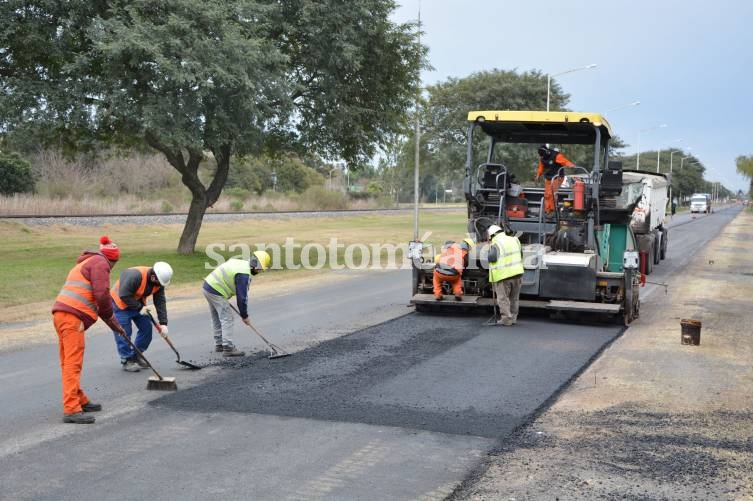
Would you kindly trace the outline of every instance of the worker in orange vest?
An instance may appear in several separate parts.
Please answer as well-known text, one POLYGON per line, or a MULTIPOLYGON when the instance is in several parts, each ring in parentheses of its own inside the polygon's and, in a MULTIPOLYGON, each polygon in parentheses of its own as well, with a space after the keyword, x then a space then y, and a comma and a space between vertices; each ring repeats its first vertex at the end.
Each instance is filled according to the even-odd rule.
MULTIPOLYGON (((147 298, 152 295, 160 330, 164 334, 168 334, 165 288, 171 281, 173 274, 173 269, 167 262, 155 262, 152 267, 140 266, 129 268, 120 273, 120 277, 110 291, 113 303, 114 315, 130 340, 132 333, 132 322, 137 328, 137 333, 133 343, 142 352, 146 351, 152 341, 152 321, 148 315, 147 298)), ((148 368, 146 361, 137 356, 131 344, 118 333, 114 332, 116 345, 121 361, 122 369, 128 372, 137 372, 142 368, 148 368)))
POLYGON ((559 172, 560 168, 565 167, 571 168, 576 166, 572 162, 555 148, 552 148, 547 144, 540 146, 538 150, 539 160, 536 177, 535 175, 536 182, 543 175, 545 179, 544 206, 545 213, 548 215, 552 214, 556 208, 555 194, 558 190, 562 182, 564 176, 559 172))
POLYGON ((100 411, 103 406, 92 402, 81 388, 80 381, 85 349, 85 332, 100 316, 108 326, 116 332, 126 335, 113 313, 112 305, 109 289, 110 272, 120 256, 120 250, 106 235, 100 239, 100 247, 98 252, 84 251, 68 274, 65 282, 52 308, 53 321, 59 340, 59 351, 62 375, 64 423, 89 424, 94 423, 95 419, 90 413, 100 411))
POLYGON ((468 253, 474 244, 470 238, 466 238, 459 244, 452 241, 446 242, 443 252, 437 256, 433 276, 433 288, 434 296, 437 301, 443 300, 442 288, 444 283, 450 283, 456 301, 462 300, 462 274, 468 263, 468 253))

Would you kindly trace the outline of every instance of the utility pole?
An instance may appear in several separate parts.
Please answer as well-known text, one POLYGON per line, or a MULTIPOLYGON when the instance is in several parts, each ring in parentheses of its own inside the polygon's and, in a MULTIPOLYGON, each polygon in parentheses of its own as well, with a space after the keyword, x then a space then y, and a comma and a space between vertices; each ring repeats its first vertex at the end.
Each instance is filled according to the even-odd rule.
MULTIPOLYGON (((419 89, 415 107, 416 116, 415 129, 415 155, 414 178, 414 232, 413 241, 417 242, 419 238, 419 178, 420 134, 420 107, 421 87, 419 82, 419 89)), ((418 35, 419 49, 421 46, 421 2, 419 1, 418 24, 418 35)))

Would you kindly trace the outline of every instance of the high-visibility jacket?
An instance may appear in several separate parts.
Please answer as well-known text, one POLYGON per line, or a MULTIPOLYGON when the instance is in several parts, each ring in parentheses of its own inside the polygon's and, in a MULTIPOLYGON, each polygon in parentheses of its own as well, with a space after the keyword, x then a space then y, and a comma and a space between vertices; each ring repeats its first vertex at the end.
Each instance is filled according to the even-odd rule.
POLYGON ((436 271, 442 274, 449 275, 459 275, 463 272, 467 251, 463 249, 459 244, 454 243, 443 251, 438 260, 437 264, 436 271))
POLYGON ((238 259, 230 259, 219 266, 205 278, 205 282, 220 294, 224 298, 229 299, 236 295, 236 286, 235 277, 239 274, 251 275, 250 264, 248 260, 238 259))
POLYGON ((503 232, 499 232, 491 239, 491 244, 496 246, 499 249, 497 261, 489 263, 489 281, 493 283, 509 278, 522 275, 524 271, 522 260, 521 247, 520 241, 516 237, 507 235, 503 232))
POLYGON ((561 153, 549 149, 548 152, 545 156, 540 156, 537 172, 537 176, 544 175, 545 179, 551 179, 557 176, 561 167, 574 167, 575 165, 566 157, 561 153))
POLYGON ((99 316, 98 309, 94 295, 92 284, 83 274, 81 270, 84 265, 97 254, 92 255, 81 261, 71 269, 66 278, 66 280, 56 299, 56 303, 61 303, 78 311, 90 318, 93 322, 97 320, 99 316))
MULTIPOLYGON (((141 280, 139 286, 133 295, 134 299, 141 300, 142 304, 146 302, 142 299, 146 296, 157 293, 160 289, 160 285, 151 284, 149 280, 149 273, 150 267, 142 266, 137 266, 128 269, 133 269, 138 270, 141 275, 141 280), (147 285, 151 285, 149 293, 146 293, 147 285)), ((127 309, 128 305, 120 298, 120 280, 119 278, 111 289, 110 294, 116 305, 122 310, 127 309)))

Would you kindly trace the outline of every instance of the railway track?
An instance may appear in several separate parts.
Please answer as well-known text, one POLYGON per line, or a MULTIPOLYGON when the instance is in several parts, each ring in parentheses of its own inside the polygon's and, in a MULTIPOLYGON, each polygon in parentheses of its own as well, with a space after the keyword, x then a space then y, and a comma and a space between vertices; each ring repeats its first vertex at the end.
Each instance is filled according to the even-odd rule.
MULTIPOLYGON (((48 225, 65 223, 77 225, 114 224, 137 224, 147 221, 152 221, 162 223, 180 223, 185 221, 187 213, 105 213, 101 214, 46 214, 42 215, 26 214, 18 214, 0 215, 0 220, 12 220, 32 225, 48 225)), ((215 221, 249 219, 290 218, 343 217, 362 214, 398 214, 412 212, 414 208, 395 208, 391 209, 355 209, 308 211, 301 210, 287 211, 258 211, 236 212, 209 212, 204 215, 204 221, 215 221)), ((423 207, 420 211, 439 212, 448 212, 464 210, 464 207, 423 207)))

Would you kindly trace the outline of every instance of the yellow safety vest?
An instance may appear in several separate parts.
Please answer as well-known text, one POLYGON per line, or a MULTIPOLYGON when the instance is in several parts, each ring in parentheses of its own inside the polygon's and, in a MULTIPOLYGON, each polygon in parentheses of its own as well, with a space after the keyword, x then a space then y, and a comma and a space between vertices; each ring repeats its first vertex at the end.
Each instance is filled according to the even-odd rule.
POLYGON ((235 276, 240 273, 250 275, 250 265, 249 261, 240 259, 230 259, 218 267, 204 279, 214 289, 221 294, 224 298, 229 299, 236 295, 235 276))
POLYGON ((490 263, 489 272, 489 281, 493 283, 498 282, 511 277, 522 275, 524 272, 521 253, 521 245, 519 241, 516 237, 512 237, 500 232, 492 238, 491 245, 496 245, 499 251, 499 257, 496 262, 490 263))

